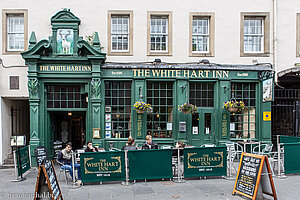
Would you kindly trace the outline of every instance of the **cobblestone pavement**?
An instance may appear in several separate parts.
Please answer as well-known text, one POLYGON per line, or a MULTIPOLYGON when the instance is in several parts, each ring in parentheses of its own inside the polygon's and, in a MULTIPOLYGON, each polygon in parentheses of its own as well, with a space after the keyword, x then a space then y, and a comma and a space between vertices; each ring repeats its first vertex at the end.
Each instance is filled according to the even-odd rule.
MULTIPOLYGON (((90 200, 98 199, 103 200, 153 200, 171 200, 175 199, 184 200, 191 200, 206 199, 210 200, 246 199, 238 195, 234 196, 231 195, 234 185, 234 180, 227 180, 220 177, 203 179, 195 179, 187 180, 183 183, 175 183, 169 180, 142 181, 126 186, 121 185, 120 182, 97 184, 88 184, 76 189, 70 189, 65 182, 62 175, 59 182, 62 192, 63 198, 69 200, 90 200)), ((27 173, 25 173, 26 180, 21 182, 12 182, 15 178, 14 169, 0 169, 0 199, 33 199, 38 170, 32 169, 27 173)), ((274 178, 275 186, 279 200, 294 200, 300 198, 300 175, 291 175, 284 179, 274 178)), ((57 175, 60 173, 56 170, 57 175)), ((263 198, 266 199, 273 199, 271 198, 263 198)))

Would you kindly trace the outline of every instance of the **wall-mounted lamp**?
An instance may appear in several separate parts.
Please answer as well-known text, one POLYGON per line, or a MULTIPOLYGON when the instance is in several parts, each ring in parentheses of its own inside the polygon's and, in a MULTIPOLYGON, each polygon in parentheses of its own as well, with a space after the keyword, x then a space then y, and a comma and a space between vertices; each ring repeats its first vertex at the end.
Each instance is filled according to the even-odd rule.
POLYGON ((72 116, 72 112, 70 110, 68 113, 68 116, 72 116))
POLYGON ((159 114, 157 114, 156 117, 159 118, 159 114))
POLYGON ((120 116, 120 114, 116 114, 116 117, 119 118, 120 116))

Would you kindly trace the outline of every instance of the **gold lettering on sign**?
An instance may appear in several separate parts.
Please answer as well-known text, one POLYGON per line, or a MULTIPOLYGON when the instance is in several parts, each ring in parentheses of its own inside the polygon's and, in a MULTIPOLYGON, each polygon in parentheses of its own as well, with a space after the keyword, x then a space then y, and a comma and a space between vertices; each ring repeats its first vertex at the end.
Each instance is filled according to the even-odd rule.
POLYGON ((208 166, 213 167, 223 167, 223 152, 215 152, 213 153, 220 156, 210 156, 207 154, 203 154, 202 157, 190 157, 196 155, 198 154, 196 153, 188 153, 188 168, 198 168, 208 166), (213 166, 211 162, 220 162, 220 164, 213 166), (194 163, 201 163, 200 164, 192 165, 194 163))
POLYGON ((114 159, 118 161, 113 161, 109 162, 105 159, 99 159, 99 162, 87 162, 93 160, 95 159, 93 158, 84 158, 84 164, 85 174, 97 173, 101 172, 120 173, 121 171, 121 156, 116 156, 118 157, 111 157, 111 159, 114 159), (94 171, 91 171, 87 169, 87 167, 91 168, 98 168, 99 171, 98 172, 94 171), (118 167, 117 169, 113 171, 109 171, 109 167, 118 167))
POLYGON ((189 77, 189 70, 184 70, 184 77, 189 77))
POLYGON ((41 65, 40 67, 39 65, 39 70, 42 71, 54 71, 65 72, 69 71, 73 72, 76 71, 74 72, 81 71, 91 71, 91 66, 86 66, 78 65, 72 66, 74 65, 41 65))
MULTIPOLYGON (((164 77, 173 78, 178 78, 182 77, 191 78, 210 78, 208 77, 217 78, 229 78, 229 71, 225 71, 221 70, 217 71, 218 70, 176 70, 170 69, 172 70, 164 69, 132 69, 134 78, 135 77, 159 77, 166 78, 164 77)), ((85 71, 91 67, 89 66, 75 66, 75 70, 73 65, 72 66, 71 71, 85 71)), ((116 73, 117 72, 112 72, 112 74, 116 73)), ((45 69, 41 68, 39 69, 43 70, 45 69)), ((67 66, 67 71, 69 71, 67 66)))
POLYGON ((146 69, 145 71, 145 75, 146 77, 150 77, 150 69, 146 69))
POLYGON ((194 70, 193 69, 191 76, 192 77, 197 77, 196 71, 194 70))

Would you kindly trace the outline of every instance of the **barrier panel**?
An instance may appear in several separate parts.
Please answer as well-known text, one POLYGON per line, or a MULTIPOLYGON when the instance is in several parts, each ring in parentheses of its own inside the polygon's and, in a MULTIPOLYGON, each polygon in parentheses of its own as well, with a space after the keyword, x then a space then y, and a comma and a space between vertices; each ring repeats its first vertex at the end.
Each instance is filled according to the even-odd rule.
POLYGON ((281 135, 279 136, 280 138, 280 143, 295 143, 296 141, 296 143, 300 142, 300 137, 296 137, 288 136, 281 135))
POLYGON ((126 175, 125 174, 125 155, 124 151, 119 151, 117 152, 93 152, 83 153, 80 155, 81 175, 82 181, 83 183, 92 182, 99 182, 110 181, 125 180, 126 175))
POLYGON ((151 150, 128 151, 129 169, 129 180, 151 179, 172 178, 173 178, 172 171, 172 149, 154 149, 152 150, 151 150))
POLYGON ((285 143, 284 146, 284 166, 285 174, 296 173, 300 173, 300 143, 285 143))
POLYGON ((29 146, 27 146, 25 147, 20 149, 16 151, 15 152, 16 163, 18 174, 18 176, 20 176, 30 169, 31 165, 30 160, 30 153, 29 146), (19 160, 20 157, 20 162, 19 160))
POLYGON ((227 174, 227 148, 226 146, 222 147, 214 147, 192 148, 188 148, 184 149, 184 176, 186 177, 190 177, 213 176, 226 176, 227 174))

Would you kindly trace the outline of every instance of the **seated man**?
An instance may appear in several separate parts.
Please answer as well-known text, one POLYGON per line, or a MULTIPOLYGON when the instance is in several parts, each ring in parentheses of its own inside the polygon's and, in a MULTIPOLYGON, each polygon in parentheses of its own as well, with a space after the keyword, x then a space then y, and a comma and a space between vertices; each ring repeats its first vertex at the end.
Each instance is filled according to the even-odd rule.
POLYGON ((87 149, 86 147, 85 152, 98 152, 98 151, 97 147, 94 147, 92 141, 88 141, 87 144, 87 149))
MULTIPOLYGON (((64 165, 60 168, 66 168, 64 169, 69 170, 70 174, 73 180, 73 175, 72 158, 72 145, 69 141, 69 143, 67 143, 65 149, 63 149, 60 153, 58 157, 58 161, 64 165)), ((76 182, 81 183, 81 175, 80 164, 74 163, 74 167, 75 171, 77 168, 78 181, 76 182)))
POLYGON ((152 142, 152 136, 151 135, 147 135, 146 138, 146 142, 142 145, 142 149, 158 149, 158 145, 156 143, 152 142))

